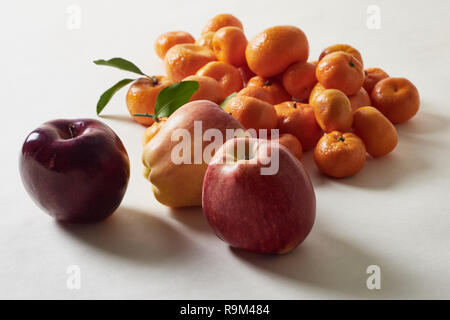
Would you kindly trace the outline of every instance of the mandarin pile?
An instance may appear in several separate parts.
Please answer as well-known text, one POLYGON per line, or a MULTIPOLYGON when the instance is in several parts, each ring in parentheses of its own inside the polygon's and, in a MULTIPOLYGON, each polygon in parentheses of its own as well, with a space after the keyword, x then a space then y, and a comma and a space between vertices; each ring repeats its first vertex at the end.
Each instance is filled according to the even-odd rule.
MULTIPOLYGON (((229 14, 219 14, 207 22, 200 36, 196 39, 185 31, 174 31, 161 34, 155 41, 155 51, 164 62, 167 76, 156 76, 139 79, 131 85, 127 95, 127 106, 132 115, 139 113, 153 113, 157 94, 164 88, 174 83, 185 80, 199 81, 199 88, 190 100, 210 100, 220 105, 247 129, 280 129, 280 142, 300 160, 302 153, 314 149, 314 159, 319 169, 328 176, 339 178, 347 177, 355 174, 363 168, 368 153, 371 157, 384 156, 394 149, 398 140, 395 125, 409 120, 417 113, 420 101, 416 87, 408 79, 391 77, 381 68, 364 68, 362 55, 358 50, 348 44, 335 44, 324 49, 316 61, 309 61, 309 42, 303 31, 297 27, 285 25, 269 27, 248 40, 240 20, 229 14)), ((147 126, 154 123, 154 119, 134 116, 137 121, 147 126)), ((162 123, 155 123, 159 128, 162 123)))

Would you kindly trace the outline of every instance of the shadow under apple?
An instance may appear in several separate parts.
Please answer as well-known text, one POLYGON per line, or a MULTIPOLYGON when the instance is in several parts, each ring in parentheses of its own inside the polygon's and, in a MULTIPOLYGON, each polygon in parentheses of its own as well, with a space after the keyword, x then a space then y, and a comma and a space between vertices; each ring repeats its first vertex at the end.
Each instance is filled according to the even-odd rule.
POLYGON ((121 258, 134 260, 146 264, 152 264, 160 262, 164 260, 176 258, 186 253, 190 243, 189 239, 179 232, 166 222, 149 213, 132 208, 124 207, 120 207, 115 213, 105 220, 92 225, 81 225, 57 223, 61 230, 67 234, 86 244, 99 250, 105 251, 121 258))
POLYGON ((170 208, 170 216, 185 226, 192 230, 196 232, 208 234, 213 235, 213 231, 209 226, 204 216, 202 211, 202 207, 198 206, 193 207, 175 208, 170 208))
POLYGON ((358 299, 372 298, 370 299, 396 298, 407 288, 412 291, 412 285, 401 271, 394 269, 392 261, 387 261, 381 256, 374 254, 363 248, 359 247, 355 243, 351 243, 332 234, 316 228, 305 242, 288 254, 280 255, 261 255, 247 252, 230 247, 231 252, 240 259, 252 266, 265 271, 270 275, 274 275, 289 279, 300 285, 308 285, 340 293, 346 296, 358 299), (371 265, 378 265, 381 270, 381 290, 369 290, 366 283, 369 276, 366 268, 371 265))

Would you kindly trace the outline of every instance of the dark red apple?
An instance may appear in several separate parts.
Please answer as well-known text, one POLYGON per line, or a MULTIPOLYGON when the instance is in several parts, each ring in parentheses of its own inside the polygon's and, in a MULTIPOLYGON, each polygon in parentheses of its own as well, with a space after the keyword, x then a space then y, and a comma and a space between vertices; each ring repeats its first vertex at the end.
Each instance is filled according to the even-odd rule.
POLYGON ((315 219, 316 202, 313 187, 309 177, 302 164, 284 147, 277 142, 259 139, 237 138, 228 141, 218 150, 209 164, 204 178, 202 198, 203 212, 208 222, 218 237, 225 241, 233 247, 259 253, 286 253, 298 246, 307 236, 311 230, 315 219), (238 144, 244 142, 247 147, 245 152, 239 152, 238 144))
POLYGON ((59 221, 77 223, 87 223, 101 220, 112 214, 120 204, 126 191, 130 172, 128 155, 121 141, 111 128, 99 121, 91 119, 63 120, 48 121, 30 133, 25 140, 20 156, 19 165, 23 184, 33 200, 45 211, 59 221))

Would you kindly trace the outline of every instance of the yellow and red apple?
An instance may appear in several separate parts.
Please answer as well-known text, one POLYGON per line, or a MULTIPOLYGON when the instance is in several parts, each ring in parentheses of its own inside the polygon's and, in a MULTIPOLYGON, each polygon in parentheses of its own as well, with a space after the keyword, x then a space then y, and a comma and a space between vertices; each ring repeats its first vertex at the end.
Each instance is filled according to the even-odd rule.
POLYGON ((230 115, 222 110, 218 105, 210 101, 198 100, 186 104, 178 109, 159 127, 157 131, 145 145, 143 153, 143 163, 146 168, 144 174, 152 184, 155 197, 161 203, 170 207, 180 207, 201 205, 202 183, 207 164, 203 156, 203 151, 212 141, 204 141, 203 133, 210 129, 215 129, 219 131, 224 139, 219 146, 226 140, 226 129, 239 129, 243 130, 241 124, 230 115), (188 161, 178 164, 173 158, 173 153, 179 151, 176 146, 183 142, 189 143, 189 150, 184 150, 180 152, 189 152, 188 161), (195 132, 195 123, 201 124, 201 134, 195 132), (179 137, 176 133, 180 131, 186 133, 186 137, 179 137))

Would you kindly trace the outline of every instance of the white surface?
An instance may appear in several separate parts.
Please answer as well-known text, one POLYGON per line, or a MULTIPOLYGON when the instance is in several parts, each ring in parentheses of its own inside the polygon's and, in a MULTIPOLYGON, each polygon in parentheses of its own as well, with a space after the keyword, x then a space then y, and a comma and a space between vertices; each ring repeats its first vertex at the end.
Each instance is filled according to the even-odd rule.
POLYGON ((0 11, 1 55, 1 142, 2 161, 0 198, 2 209, 0 223, 0 298, 7 298, 256 298, 295 299, 320 298, 450 298, 450 207, 449 202, 450 114, 449 95, 450 3, 446 1, 220 1, 76 1, 4 1, 0 11), (339 181, 327 179, 318 173, 309 153, 303 160, 313 180, 317 197, 317 219, 311 235, 296 251, 284 256, 259 256, 234 251, 213 235, 203 219, 200 209, 189 209, 172 212, 155 201, 149 183, 142 177, 140 160, 142 127, 131 121, 126 110, 123 91, 114 98, 102 117, 120 136, 129 152, 132 172, 128 190, 121 207, 110 219, 93 226, 62 228, 34 205, 21 184, 17 165, 18 154, 25 136, 44 121, 56 118, 96 117, 95 106, 99 93, 129 73, 94 65, 91 60, 118 56, 130 59, 150 74, 163 72, 163 66, 153 51, 153 40, 162 32, 179 29, 188 31, 197 36, 207 19, 220 12, 230 12, 242 19, 248 38, 270 25, 293 24, 302 28, 309 38, 313 60, 326 45, 341 42, 352 44, 362 52, 366 66, 380 66, 392 75, 407 77, 418 86, 422 102, 419 114, 409 123, 399 126, 399 144, 394 153, 382 159, 368 161, 362 172, 353 178, 339 181), (366 289, 366 267, 372 264, 380 265, 382 273, 381 291, 366 289), (375 3, 381 8, 381 30, 369 30, 366 26, 367 6, 375 3), (73 30, 66 29, 67 7, 72 4, 80 5, 81 13, 81 29, 73 30), (69 290, 66 286, 68 265, 78 265, 81 269, 81 290, 69 290))

